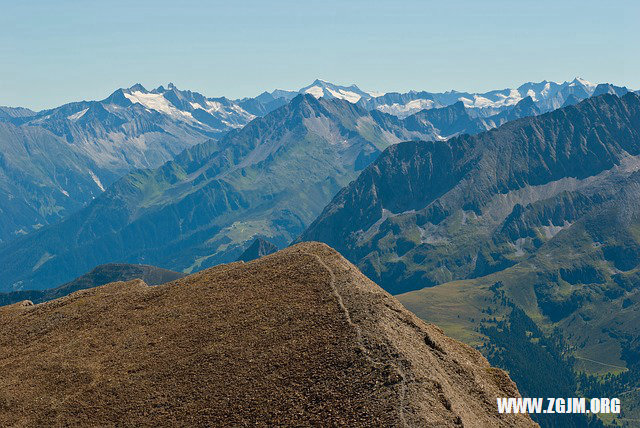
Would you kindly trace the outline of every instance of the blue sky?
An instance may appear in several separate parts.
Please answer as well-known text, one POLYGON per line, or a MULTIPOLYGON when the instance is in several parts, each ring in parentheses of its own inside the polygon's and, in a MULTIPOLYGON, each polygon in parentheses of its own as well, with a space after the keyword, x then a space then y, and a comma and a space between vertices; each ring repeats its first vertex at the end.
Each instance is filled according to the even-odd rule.
POLYGON ((411 89, 438 91, 453 89, 478 91, 515 86, 526 81, 554 80, 563 81, 579 76, 595 82, 607 81, 640 89, 640 1, 509 0, 337 1, 142 1, 0 0, 0 104, 40 109, 82 99, 103 99, 117 88, 139 82, 150 88, 173 81, 179 88, 196 90, 208 96, 244 97, 277 88, 297 89, 318 78, 341 84, 357 83, 364 90, 403 91, 411 89))

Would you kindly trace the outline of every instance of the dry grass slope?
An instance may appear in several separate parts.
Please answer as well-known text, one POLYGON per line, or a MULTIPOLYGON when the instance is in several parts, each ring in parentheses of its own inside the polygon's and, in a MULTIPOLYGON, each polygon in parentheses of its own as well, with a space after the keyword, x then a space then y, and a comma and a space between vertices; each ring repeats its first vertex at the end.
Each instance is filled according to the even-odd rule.
POLYGON ((243 426, 247 425, 334 426, 460 426, 471 427, 536 425, 525 415, 498 415, 495 400, 497 396, 518 396, 516 386, 503 371, 492 368, 477 351, 445 336, 439 328, 425 324, 328 246, 316 243, 303 243, 252 262, 222 265, 155 288, 141 281, 121 282, 78 292, 47 303, 32 305, 26 302, 0 308, 0 426, 243 426))

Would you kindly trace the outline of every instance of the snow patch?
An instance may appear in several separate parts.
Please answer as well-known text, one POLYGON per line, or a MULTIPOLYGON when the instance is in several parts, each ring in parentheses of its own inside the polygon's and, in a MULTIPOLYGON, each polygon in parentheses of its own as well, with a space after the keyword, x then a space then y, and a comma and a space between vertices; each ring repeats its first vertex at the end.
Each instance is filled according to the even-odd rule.
POLYGON ((337 91, 335 91, 327 87, 327 91, 332 95, 337 98, 346 100, 352 103, 357 103, 359 99, 360 101, 361 96, 353 92, 340 89, 337 91))
POLYGON ((593 83, 579 77, 576 77, 575 81, 579 82, 581 84, 586 87, 590 89, 595 89, 595 88, 597 85, 593 83))
POLYGON ((206 110, 208 112, 216 112, 222 110, 223 107, 221 103, 216 101, 207 100, 206 103, 208 108, 204 110, 206 110))
POLYGON ((104 192, 105 190, 101 182, 94 172, 93 171, 89 171, 89 173, 91 177, 96 184, 100 189, 100 190, 104 192))
POLYGON ((574 223, 568 222, 565 220, 564 224, 562 226, 558 226, 551 224, 547 226, 543 226, 541 227, 542 231, 547 239, 551 239, 561 231, 571 226, 574 223))
POLYGON ((75 121, 82 117, 88 110, 88 108, 86 108, 69 116, 66 118, 72 121, 75 121))
POLYGON ((317 98, 324 96, 324 92, 322 88, 319 86, 314 86, 305 90, 305 93, 311 94, 313 96, 317 98))
POLYGON ((45 252, 34 266, 33 265, 32 271, 34 272, 47 262, 52 259, 55 258, 55 255, 52 255, 47 252, 45 252))
POLYGON ((151 110, 157 111, 178 119, 185 120, 194 121, 192 115, 188 112, 181 111, 171 104, 162 94, 148 93, 144 93, 140 91, 134 91, 130 93, 124 93, 124 96, 129 99, 133 103, 138 103, 151 110))
POLYGON ((377 110, 403 118, 419 111, 427 109, 431 109, 435 107, 434 101, 426 99, 416 99, 409 102, 405 104, 394 103, 390 105, 386 104, 380 105, 376 107, 377 110))

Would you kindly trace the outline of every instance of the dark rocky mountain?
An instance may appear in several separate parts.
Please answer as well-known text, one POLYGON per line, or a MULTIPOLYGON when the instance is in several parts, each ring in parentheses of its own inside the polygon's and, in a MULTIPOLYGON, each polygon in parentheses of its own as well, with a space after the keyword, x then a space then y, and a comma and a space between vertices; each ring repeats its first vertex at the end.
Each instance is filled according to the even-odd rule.
POLYGON ((564 102, 561 107, 563 108, 566 107, 572 106, 577 104, 581 101, 578 97, 573 94, 569 94, 566 98, 564 102))
POLYGON ((0 306, 16 303, 26 300, 36 303, 40 303, 63 297, 77 291, 100 286, 113 282, 128 281, 139 279, 150 285, 159 285, 187 276, 185 274, 164 269, 152 266, 117 263, 110 263, 96 267, 90 272, 74 280, 60 286, 44 290, 31 290, 19 291, 8 293, 0 293, 0 306))
MULTIPOLYGON (((536 206, 537 201, 562 202, 564 197, 573 200, 578 194, 566 196, 564 192, 574 192, 573 180, 580 182, 604 172, 617 177, 627 173, 613 168, 621 165, 640 148, 635 109, 639 97, 632 95, 621 98, 608 95, 541 116, 520 119, 476 136, 465 135, 445 141, 404 143, 390 148, 354 182, 340 192, 319 217, 300 238, 304 240, 323 240, 344 253, 349 259, 358 261, 363 271, 393 292, 407 291, 452 280, 480 276, 511 264, 506 255, 527 254, 527 248, 515 244, 515 240, 524 236, 509 235, 513 245, 501 247, 501 256, 489 255, 497 250, 487 243, 508 232, 509 222, 536 206)), ((593 189, 603 201, 610 198, 605 190, 617 189, 599 182, 593 189)), ((590 208, 594 203, 582 202, 590 208)))
POLYGON ((256 116, 263 116, 272 111, 288 103, 291 98, 281 96, 277 97, 272 94, 267 92, 265 92, 254 98, 245 98, 235 101, 242 109, 256 116))
POLYGON ((77 102, 35 113, 27 109, 0 108, 0 242, 5 242, 54 222, 75 211, 104 191, 114 181, 133 169, 157 167, 169 160, 186 148, 212 138, 216 139, 232 129, 242 127, 255 117, 235 103, 223 98, 207 98, 195 92, 179 90, 173 86, 147 91, 139 84, 127 89, 119 89, 103 101, 77 102))
MULTIPOLYGON (((407 142, 390 147, 352 183, 339 193, 312 225, 301 236, 300 240, 321 240, 336 248, 388 291, 402 294, 401 301, 422 318, 439 324, 456 337, 483 347, 495 363, 517 373, 520 345, 494 345, 511 320, 523 332, 538 329, 541 343, 551 340, 544 332, 558 331, 552 339, 557 345, 539 348, 541 362, 548 361, 549 386, 563 379, 565 390, 574 392, 589 385, 610 385, 612 395, 640 386, 637 351, 640 340, 640 290, 637 286, 640 267, 640 174, 640 95, 629 93, 621 98, 608 93, 544 115, 517 120, 476 136, 466 135, 439 142, 407 142), (625 371, 626 375, 597 381, 573 379, 574 369, 597 375, 625 371)), ((515 378, 527 394, 543 393, 532 378, 515 378)), ((628 403, 630 410, 639 404, 628 403)))
POLYGON ((0 426, 53 426, 97 425, 168 426, 342 426, 535 427, 528 415, 498 414, 496 398, 520 396, 506 372, 492 367, 480 353, 444 335, 438 327, 425 324, 333 250, 318 243, 304 243, 253 262, 223 265, 164 285, 149 288, 142 280, 112 283, 38 305, 25 302, 0 308, 0 365, 4 368, 0 383, 0 426))
POLYGON ((241 261, 248 262, 262 257, 276 252, 278 249, 275 245, 261 238, 258 238, 245 250, 237 260, 237 261, 241 261))
POLYGON ((621 87, 610 84, 598 84, 593 92, 592 96, 598 96, 604 94, 609 94, 616 95, 620 97, 631 91, 625 87, 621 87))

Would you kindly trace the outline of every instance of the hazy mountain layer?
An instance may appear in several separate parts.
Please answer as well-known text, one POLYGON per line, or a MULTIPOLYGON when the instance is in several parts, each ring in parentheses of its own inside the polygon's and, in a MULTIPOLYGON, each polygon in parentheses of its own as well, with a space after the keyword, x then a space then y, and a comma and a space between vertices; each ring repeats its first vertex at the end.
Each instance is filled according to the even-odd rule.
POLYGON ((254 237, 260 235, 280 246, 286 245, 308 225, 337 191, 351 180, 389 145, 404 140, 434 136, 431 125, 409 131, 396 117, 377 114, 373 116, 348 101, 320 99, 305 95, 217 141, 211 141, 188 150, 157 170, 140 170, 126 176, 85 208, 62 222, 2 247, 0 256, 15 268, 3 272, 1 280, 4 290, 40 288, 67 281, 97 265, 115 260, 166 266, 176 269, 191 271, 222 262, 235 260, 254 237))
POLYGON ((101 193, 118 178, 136 168, 158 167, 186 148, 212 138, 218 138, 230 130, 243 126, 255 117, 227 99, 211 99, 190 91, 180 91, 173 86, 147 91, 139 84, 127 89, 120 89, 105 100, 73 103, 36 113, 26 109, 0 108, 0 242, 5 242, 54 222, 75 211, 101 193))
POLYGON ((241 261, 248 262, 276 252, 278 249, 275 245, 261 238, 258 238, 241 254, 237 261, 241 261))
POLYGON ((185 274, 164 269, 152 266, 115 263, 110 263, 96 267, 90 272, 74 280, 57 287, 44 290, 37 290, 19 291, 7 293, 0 293, 0 305, 7 305, 19 302, 24 300, 28 300, 34 303, 40 303, 66 296, 76 291, 95 287, 118 281, 130 281, 136 279, 140 279, 149 285, 158 285, 184 277, 185 274))
POLYGON ((434 93, 423 91, 411 91, 407 93, 388 93, 380 96, 360 99, 359 103, 366 108, 378 110, 401 117, 405 117, 421 110, 442 107, 461 102, 472 111, 475 116, 484 117, 494 115, 509 109, 529 96, 534 102, 537 109, 542 112, 549 112, 565 105, 570 102, 576 103, 589 97, 608 93, 621 96, 630 91, 625 87, 620 87, 609 84, 594 84, 579 78, 570 82, 558 83, 546 81, 537 83, 529 82, 518 87, 491 91, 484 93, 474 93, 455 91, 450 91, 443 93, 434 93))

